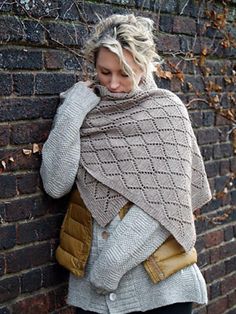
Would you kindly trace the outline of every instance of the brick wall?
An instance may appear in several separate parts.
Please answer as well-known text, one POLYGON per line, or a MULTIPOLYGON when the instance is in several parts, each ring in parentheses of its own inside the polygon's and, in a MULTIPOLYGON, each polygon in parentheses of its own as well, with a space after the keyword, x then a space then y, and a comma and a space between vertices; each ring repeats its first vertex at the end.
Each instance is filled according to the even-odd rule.
MULTIPOLYGON (((97 21, 95 12, 102 16, 107 16, 113 13, 133 13, 153 17, 158 35, 156 40, 159 51, 165 60, 164 73, 172 72, 171 78, 157 78, 158 85, 176 92, 187 103, 197 98, 206 99, 206 80, 212 80, 222 88, 218 91, 221 107, 226 110, 235 107, 233 100, 235 96, 236 47, 221 47, 222 33, 214 27, 203 28, 210 20, 206 13, 204 1, 185 0, 147 1, 86 1, 58 0, 52 1, 0 0, 0 82, 0 157, 1 161, 0 192, 0 313, 74 313, 65 303, 68 273, 56 264, 54 254, 58 241, 58 234, 65 210, 66 199, 55 201, 43 193, 42 186, 38 172, 41 159, 40 150, 49 133, 51 122, 58 104, 58 93, 65 90, 84 75, 84 68, 80 49, 89 32, 89 26, 97 21), (202 49, 206 47, 211 47, 211 53, 204 62, 209 75, 205 77, 193 59, 205 58, 202 49), (180 69, 179 76, 176 70, 176 63, 180 69)), ((236 159, 233 148, 233 139, 232 122, 218 113, 203 100, 190 102, 189 112, 204 159, 207 172, 214 197, 212 201, 197 212, 196 224, 198 236, 197 247, 199 254, 199 264, 207 281, 209 294, 209 305, 195 308, 195 313, 236 314, 236 187, 235 183, 236 169, 236 159)), ((228 10, 226 27, 233 37, 236 33, 234 22, 236 11, 236 1, 226 1, 228 10)), ((212 1, 213 11, 221 13, 224 8, 221 2, 212 1)), ((210 96, 215 97, 217 92, 210 89, 210 96)), ((215 16, 215 23, 220 22, 221 16, 215 16)))

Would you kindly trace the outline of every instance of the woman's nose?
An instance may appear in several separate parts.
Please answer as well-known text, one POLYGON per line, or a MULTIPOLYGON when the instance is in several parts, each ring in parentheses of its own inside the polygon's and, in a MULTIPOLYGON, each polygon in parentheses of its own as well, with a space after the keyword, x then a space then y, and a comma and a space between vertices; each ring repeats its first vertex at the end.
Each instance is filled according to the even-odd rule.
POLYGON ((116 90, 119 86, 120 85, 119 80, 116 76, 112 76, 111 79, 110 83, 110 87, 112 90, 116 90))

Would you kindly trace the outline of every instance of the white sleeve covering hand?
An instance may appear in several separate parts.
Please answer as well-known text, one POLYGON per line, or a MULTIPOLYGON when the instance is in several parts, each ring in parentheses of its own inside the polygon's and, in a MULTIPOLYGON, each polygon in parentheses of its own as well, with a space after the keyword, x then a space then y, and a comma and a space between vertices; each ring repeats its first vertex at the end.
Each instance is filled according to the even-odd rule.
POLYGON ((52 129, 47 140, 43 146, 42 155, 42 162, 40 170, 44 188, 47 193, 54 198, 59 198, 68 193, 72 189, 78 169, 80 157, 80 128, 87 113, 95 107, 99 103, 100 99, 95 93, 82 82, 78 82, 68 90, 60 95, 64 102, 59 107, 55 116, 52 129))
POLYGON ((137 206, 133 205, 115 230, 110 236, 96 262, 95 262, 91 271, 90 280, 91 284, 97 289, 108 292, 116 290, 120 280, 126 272, 138 265, 148 258, 168 237, 170 234, 161 224, 137 206))

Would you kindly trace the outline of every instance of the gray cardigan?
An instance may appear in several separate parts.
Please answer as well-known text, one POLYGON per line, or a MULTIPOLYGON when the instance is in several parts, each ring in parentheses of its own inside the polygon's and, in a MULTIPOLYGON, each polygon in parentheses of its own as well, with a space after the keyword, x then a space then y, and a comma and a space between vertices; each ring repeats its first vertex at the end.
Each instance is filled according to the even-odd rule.
MULTIPOLYGON (((155 285, 150 280, 141 263, 169 236, 169 232, 159 223, 134 204, 121 222, 118 215, 104 229, 94 219, 93 224, 93 239, 91 251, 84 278, 80 278, 70 275, 68 298, 68 304, 99 313, 127 313, 135 311, 145 311, 176 302, 186 302, 207 303, 206 284, 196 264, 176 273, 166 280, 155 285)), ((58 198, 69 192, 76 178, 80 156, 80 144, 79 131, 85 116, 100 100, 91 90, 81 83, 77 83, 68 91, 60 95, 65 100, 58 110, 51 133, 43 148, 41 174, 46 192, 53 197, 58 198)))

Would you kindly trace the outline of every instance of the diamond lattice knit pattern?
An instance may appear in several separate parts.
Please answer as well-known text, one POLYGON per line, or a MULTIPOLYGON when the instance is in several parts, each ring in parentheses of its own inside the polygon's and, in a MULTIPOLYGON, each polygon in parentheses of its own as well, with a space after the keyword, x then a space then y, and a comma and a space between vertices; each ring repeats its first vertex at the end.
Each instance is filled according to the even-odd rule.
POLYGON ((176 95, 169 91, 157 88, 154 84, 145 84, 129 94, 111 93, 104 87, 97 85, 96 90, 101 98, 100 102, 87 116, 81 128, 81 156, 79 169, 77 177, 77 186, 85 203, 98 223, 103 226, 110 222, 128 200, 134 203, 160 222, 172 233, 180 244, 187 250, 194 246, 196 237, 193 216, 193 210, 200 207, 210 200, 211 195, 202 159, 191 124, 186 107, 176 95))

